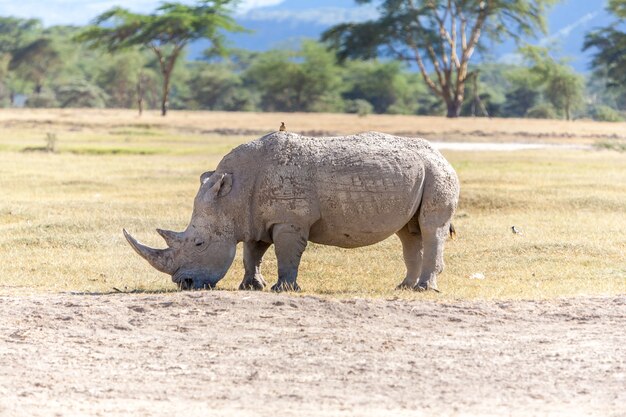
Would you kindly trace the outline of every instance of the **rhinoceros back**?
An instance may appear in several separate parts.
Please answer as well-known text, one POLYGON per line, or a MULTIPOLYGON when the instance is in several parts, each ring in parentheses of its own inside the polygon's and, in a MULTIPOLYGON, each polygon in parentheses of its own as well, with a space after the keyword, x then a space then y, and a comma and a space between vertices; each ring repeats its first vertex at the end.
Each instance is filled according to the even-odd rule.
POLYGON ((419 207, 426 168, 423 157, 430 158, 434 150, 425 140, 400 138, 378 133, 368 133, 344 137, 326 137, 318 138, 304 137, 290 133, 277 133, 258 140, 259 160, 260 168, 255 189, 255 203, 262 219, 268 224, 285 222, 304 223, 310 227, 309 239, 314 242, 345 247, 356 247, 379 242, 394 233, 410 221, 419 207))

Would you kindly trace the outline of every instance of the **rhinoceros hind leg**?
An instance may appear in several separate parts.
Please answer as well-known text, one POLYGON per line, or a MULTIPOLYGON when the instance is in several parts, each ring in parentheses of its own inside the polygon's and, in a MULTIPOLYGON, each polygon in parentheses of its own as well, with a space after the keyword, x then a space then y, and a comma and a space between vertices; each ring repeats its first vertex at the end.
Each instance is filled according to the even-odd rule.
POLYGON ((403 250, 403 256, 407 271, 404 280, 397 287, 397 289, 414 289, 419 279, 422 266, 422 241, 421 232, 417 228, 413 233, 410 229, 408 224, 401 229, 397 234, 401 241, 403 250))
POLYGON ((296 225, 290 224, 278 224, 273 227, 272 235, 278 266, 278 282, 272 286, 272 291, 278 292, 285 291, 298 291, 301 289, 296 282, 300 260, 307 244, 308 238, 308 231, 296 225))
POLYGON ((262 258, 271 244, 266 242, 244 242, 244 266, 245 272, 244 277, 239 287, 240 290, 262 290, 267 284, 261 273, 262 258))
POLYGON ((419 291, 432 290, 439 292, 437 286, 437 275, 443 271, 444 267, 443 254, 444 244, 449 228, 447 221, 443 226, 435 228, 422 227, 423 253, 423 257, 422 268, 419 279, 414 289, 419 291))

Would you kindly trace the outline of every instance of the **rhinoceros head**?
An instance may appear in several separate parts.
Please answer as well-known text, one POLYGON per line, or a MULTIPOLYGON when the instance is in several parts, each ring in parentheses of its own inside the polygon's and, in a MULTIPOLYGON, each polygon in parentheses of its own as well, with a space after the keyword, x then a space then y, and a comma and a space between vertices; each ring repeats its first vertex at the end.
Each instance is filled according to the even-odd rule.
POLYGON ((168 247, 164 249, 154 249, 141 244, 124 229, 124 235, 129 243, 137 253, 145 259, 155 268, 160 271, 171 275, 173 280, 182 289, 190 289, 213 288, 219 280, 223 278, 233 261, 236 249, 236 241, 234 235, 232 219, 220 204, 220 198, 228 194, 232 187, 232 175, 207 172, 200 177, 202 183, 194 202, 194 209, 190 223, 185 231, 179 232, 157 229, 158 233, 162 236, 168 247))

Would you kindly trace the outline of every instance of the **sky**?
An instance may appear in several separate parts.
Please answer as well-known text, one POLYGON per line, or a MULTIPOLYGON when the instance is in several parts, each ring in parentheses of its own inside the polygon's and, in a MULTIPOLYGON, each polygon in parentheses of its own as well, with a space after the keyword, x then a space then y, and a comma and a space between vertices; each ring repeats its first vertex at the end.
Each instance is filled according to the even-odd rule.
MULTIPOLYGON (((248 49, 261 50, 286 44, 291 40, 295 42, 303 37, 318 38, 321 32, 329 26, 346 21, 363 21, 377 17, 377 10, 373 5, 358 6, 354 0, 241 0, 235 12, 236 19, 245 27, 252 30, 252 34, 241 34, 230 36, 234 46, 248 49)), ((561 55, 569 57, 571 64, 579 70, 588 69, 589 54, 581 53, 584 34, 592 28, 607 25, 611 20, 604 9, 607 0, 563 0, 549 12, 549 33, 531 42, 545 46, 555 46, 561 55)), ((115 6, 121 6, 135 12, 148 13, 155 9, 162 1, 156 0, 0 0, 0 16, 13 16, 25 18, 40 18, 46 26, 61 24, 83 25, 88 23, 97 15, 115 6)), ((515 44, 510 42, 493 48, 496 55, 500 61, 515 61, 515 44)), ((194 0, 182 0, 182 2, 192 4, 194 0)))
MULTIPOLYGON (((247 20, 265 21, 304 22, 329 25, 348 20, 365 20, 376 16, 375 7, 371 5, 357 6, 355 0, 240 0, 236 15, 247 20)), ((136 12, 146 13, 155 9, 162 1, 159 0, 20 0, 0 0, 0 15, 30 18, 35 17, 41 19, 46 26, 60 24, 69 24, 82 25, 87 23, 97 15, 115 6, 120 6, 136 12)), ((573 18, 570 24, 557 28, 564 35, 579 26, 592 22, 604 7, 606 0, 565 0, 553 10, 553 15, 560 14, 573 18), (585 11, 577 15, 576 10, 585 11)), ((193 0, 182 0, 183 3, 193 4, 193 0)))
MULTIPOLYGON (((162 2, 158 0, 130 0, 124 1, 106 0, 0 0, 0 15, 27 18, 40 18, 46 26, 62 24, 82 25, 87 23, 97 15, 115 6, 121 6, 135 12, 147 13, 155 9, 162 2)), ((241 0, 236 14, 243 15, 255 9, 261 9, 270 6, 275 6, 285 2, 285 0, 241 0)), ((194 2, 182 0, 182 3, 192 4, 194 2)), ((311 4, 316 4, 316 1, 310 1, 311 4)))

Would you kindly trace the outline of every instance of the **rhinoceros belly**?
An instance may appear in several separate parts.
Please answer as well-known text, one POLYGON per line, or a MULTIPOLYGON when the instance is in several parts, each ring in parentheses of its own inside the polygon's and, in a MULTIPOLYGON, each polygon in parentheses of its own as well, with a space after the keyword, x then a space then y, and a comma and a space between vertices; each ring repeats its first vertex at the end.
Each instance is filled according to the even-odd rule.
POLYGON ((412 169, 407 172, 400 166, 383 166, 373 163, 368 167, 353 167, 347 166, 342 169, 329 170, 318 177, 317 188, 320 219, 311 227, 309 240, 322 244, 344 247, 358 247, 376 243, 390 236, 407 224, 417 210, 420 201, 422 176, 419 169, 412 169))

